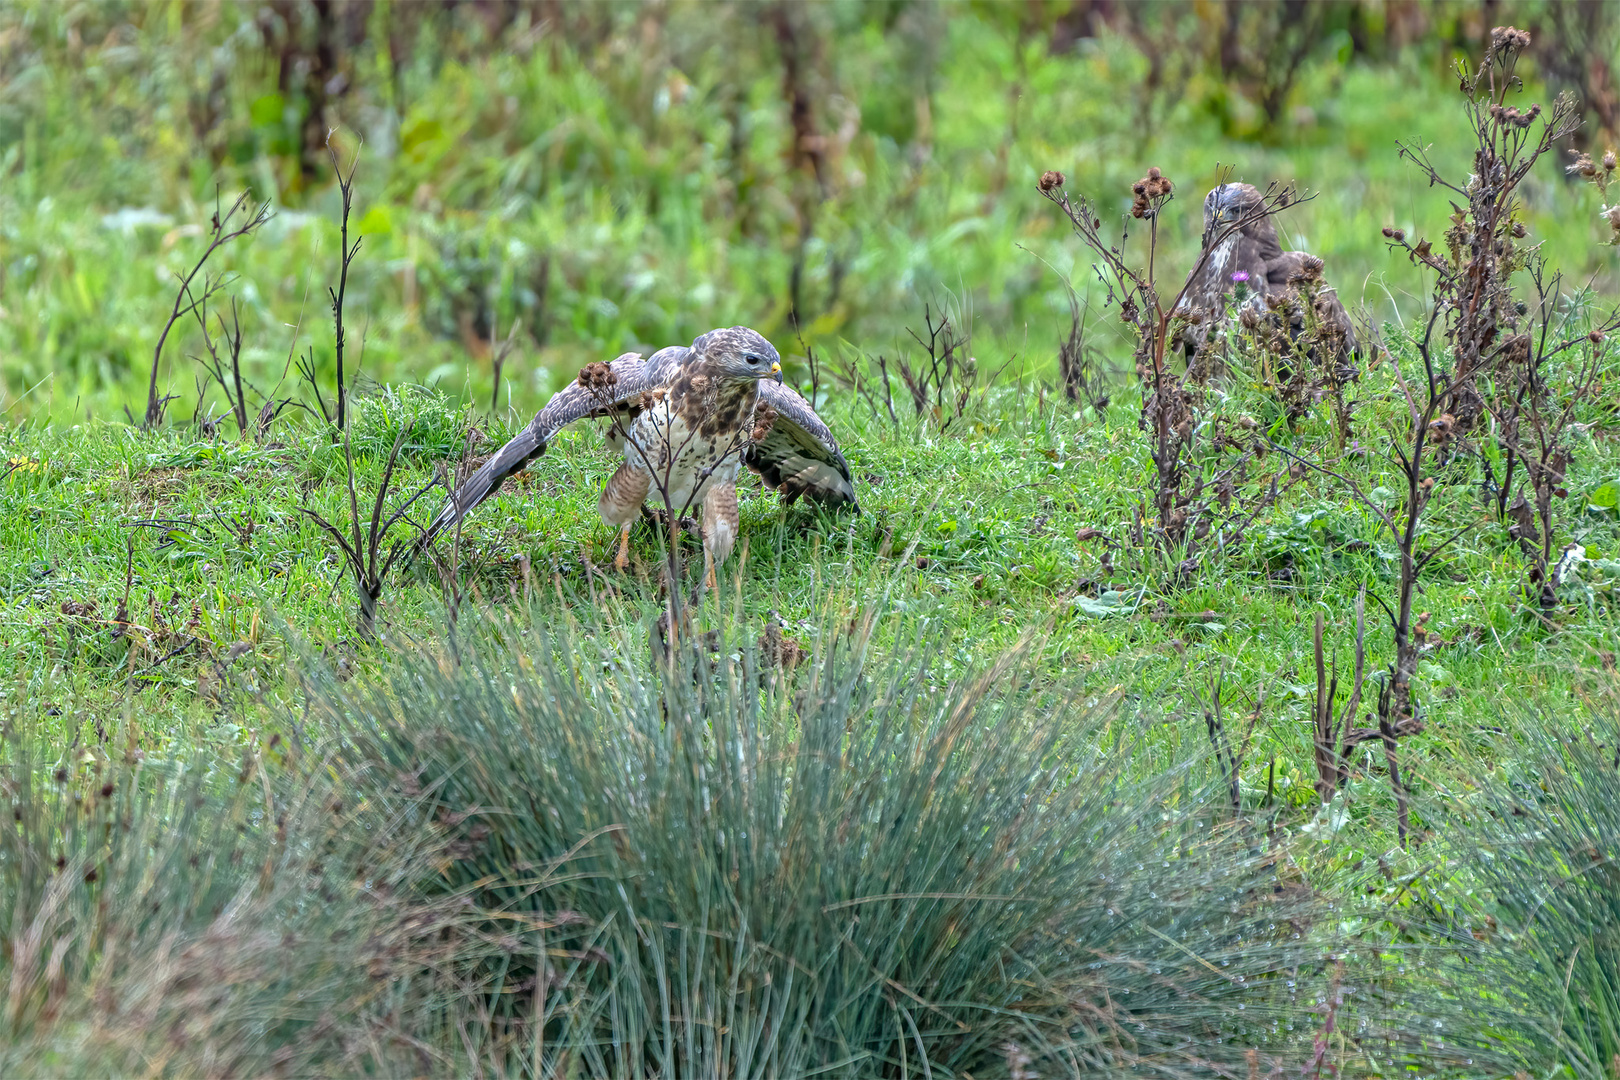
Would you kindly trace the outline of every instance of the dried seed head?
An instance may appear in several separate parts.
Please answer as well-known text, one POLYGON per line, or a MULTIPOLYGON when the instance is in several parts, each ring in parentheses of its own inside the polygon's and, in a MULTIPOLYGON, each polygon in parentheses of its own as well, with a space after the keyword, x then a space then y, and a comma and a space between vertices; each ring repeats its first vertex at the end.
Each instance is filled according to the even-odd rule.
POLYGON ((1601 331, 1594 329, 1588 333, 1588 339, 1594 344, 1601 344, 1606 336, 1601 331))
POLYGON ((1491 32, 1491 47, 1493 51, 1506 51, 1510 50, 1521 51, 1529 46, 1531 38, 1528 33, 1512 26, 1497 26, 1491 32))
POLYGON ((1147 175, 1133 183, 1131 189, 1133 194, 1132 215, 1138 218, 1152 217, 1155 209, 1154 202, 1169 197, 1173 189, 1173 183, 1155 167, 1149 169, 1147 175))
POLYGON ((1320 281, 1324 264, 1322 259, 1313 255, 1306 255, 1303 259, 1301 265, 1302 275, 1306 281, 1320 281))
POLYGON ((1613 148, 1606 150, 1602 158, 1602 166, 1607 171, 1612 171, 1616 169, 1618 163, 1615 150, 1613 148))
POLYGON ((1382 230, 1385 237, 1398 241, 1404 241, 1406 235, 1403 229, 1392 227, 1386 227, 1382 230))
POLYGON ((1521 222, 1515 221, 1510 229, 1511 235, 1515 238, 1522 238, 1526 237, 1528 231, 1525 225, 1521 222))
POLYGON ((1039 190, 1043 193, 1049 193, 1064 186, 1066 178, 1063 173, 1053 170, 1047 170, 1041 176, 1038 183, 1039 190))
POLYGON ((1521 129, 1528 128, 1540 113, 1542 107, 1538 104, 1534 104, 1528 111, 1522 112, 1517 108, 1510 106, 1491 105, 1489 112, 1494 121, 1503 126, 1521 129))
POLYGON ((1566 173, 1572 174, 1576 173, 1589 178, 1597 175, 1597 169, 1594 165, 1589 154, 1576 151, 1570 151, 1575 158, 1571 165, 1566 167, 1566 173))

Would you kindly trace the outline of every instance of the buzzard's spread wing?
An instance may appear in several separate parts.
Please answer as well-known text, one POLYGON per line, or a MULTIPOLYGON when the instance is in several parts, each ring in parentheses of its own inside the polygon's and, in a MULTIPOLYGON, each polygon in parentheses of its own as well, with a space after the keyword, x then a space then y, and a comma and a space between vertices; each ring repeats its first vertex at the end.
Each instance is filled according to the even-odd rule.
MULTIPOLYGON (((677 380, 690 358, 701 355, 686 346, 663 348, 644 361, 638 354, 626 353, 607 365, 590 365, 575 383, 557 393, 528 426, 457 487, 426 532, 423 543, 428 544, 496 491, 505 478, 521 470, 529 461, 545 453, 551 439, 566 425, 582 419, 618 414, 626 431, 647 406, 645 397, 650 391, 669 390, 695 403, 701 397, 694 381, 705 377, 694 367, 690 378, 677 380)), ((743 460, 789 503, 801 495, 827 505, 857 505, 849 468, 831 432, 801 395, 788 388, 763 378, 758 385, 758 401, 774 410, 775 419, 764 438, 748 446, 743 460)), ((698 430, 719 417, 706 417, 698 430)))
POLYGON ((431 541, 492 495, 507 477, 521 470, 529 461, 545 453, 549 443, 558 431, 577 420, 623 412, 632 416, 640 412, 642 395, 668 385, 689 353, 686 347, 665 348, 644 361, 640 354, 625 353, 607 365, 593 365, 609 369, 614 381, 609 385, 589 386, 578 380, 556 394, 525 428, 457 487, 426 532, 423 544, 431 541))
POLYGON ((792 389, 765 379, 759 383, 759 408, 770 405, 776 416, 764 439, 749 446, 743 463, 762 477, 767 487, 779 491, 786 504, 801 496, 828 506, 850 505, 859 510, 848 466, 832 433, 805 399, 792 389))

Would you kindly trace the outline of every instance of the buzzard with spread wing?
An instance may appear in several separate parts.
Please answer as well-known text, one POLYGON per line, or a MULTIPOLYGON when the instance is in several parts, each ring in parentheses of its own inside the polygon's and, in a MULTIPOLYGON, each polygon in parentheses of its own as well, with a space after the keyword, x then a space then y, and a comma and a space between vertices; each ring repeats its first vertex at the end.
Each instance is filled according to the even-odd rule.
MULTIPOLYGON (((1273 305, 1284 307, 1290 335, 1295 338, 1305 329, 1304 311, 1299 310, 1296 287, 1311 274, 1320 274, 1321 261, 1305 252, 1282 250, 1270 213, 1264 212, 1267 195, 1248 183, 1225 183, 1210 190, 1203 203, 1205 244, 1214 244, 1189 277, 1176 310, 1178 314, 1201 313, 1202 321, 1183 330, 1181 338, 1189 357, 1206 339, 1211 319, 1220 319, 1227 297, 1244 286, 1243 305, 1264 319, 1273 305)), ((1339 363, 1358 347, 1352 322, 1334 291, 1325 288, 1316 291, 1316 315, 1317 322, 1331 325, 1339 363)))
POLYGON ((741 326, 711 330, 686 346, 669 346, 646 358, 629 352, 608 363, 587 364, 576 382, 555 395, 528 426, 457 487, 426 533, 427 544, 493 494, 505 479, 542 454, 560 429, 583 418, 613 418, 609 439, 624 459, 603 489, 598 506, 604 522, 620 529, 616 568, 627 566, 629 528, 644 504, 679 518, 700 507, 707 576, 731 554, 739 526, 736 479, 745 464, 789 503, 801 496, 829 506, 857 506, 850 470, 833 435, 804 398, 781 382, 780 358, 775 348, 757 332, 741 326))

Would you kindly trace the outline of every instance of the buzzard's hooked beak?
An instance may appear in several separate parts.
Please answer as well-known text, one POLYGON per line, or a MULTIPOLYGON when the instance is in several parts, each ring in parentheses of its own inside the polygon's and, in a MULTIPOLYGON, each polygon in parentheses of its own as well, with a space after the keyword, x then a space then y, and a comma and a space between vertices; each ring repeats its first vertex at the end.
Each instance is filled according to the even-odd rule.
POLYGON ((769 373, 776 383, 780 385, 783 382, 781 364, 778 362, 773 362, 769 373))

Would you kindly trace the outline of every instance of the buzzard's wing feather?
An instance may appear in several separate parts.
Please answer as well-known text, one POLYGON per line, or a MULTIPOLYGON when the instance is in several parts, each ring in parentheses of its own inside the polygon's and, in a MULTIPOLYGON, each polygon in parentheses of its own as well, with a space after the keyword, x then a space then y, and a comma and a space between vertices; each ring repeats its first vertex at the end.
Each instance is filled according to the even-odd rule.
POLYGON ((1286 288, 1290 279, 1301 274, 1306 252, 1289 251, 1279 253, 1267 262, 1264 269, 1264 275, 1271 292, 1281 292, 1286 288))
POLYGON ((529 461, 544 454, 552 438, 565 426, 581 419, 604 416, 616 411, 635 411, 643 394, 667 385, 689 351, 683 347, 662 350, 645 360, 637 353, 624 353, 609 365, 616 379, 613 385, 593 390, 576 381, 555 394, 531 422, 454 490, 426 532, 422 543, 431 543, 438 535, 496 492, 505 478, 521 470, 529 461))
POLYGON ((765 379, 759 383, 759 402, 773 407, 776 417, 765 439, 748 447, 743 463, 762 477, 767 487, 780 492, 786 504, 802 495, 820 504, 831 506, 849 505, 859 510, 848 465, 831 431, 815 412, 809 402, 791 388, 765 379))
MULTIPOLYGON (((1318 317, 1336 324, 1343 337, 1346 352, 1359 352, 1360 347, 1352 320, 1334 290, 1325 287, 1318 294, 1317 309, 1318 317)), ((1281 292, 1288 288, 1288 283, 1303 272, 1304 262, 1309 253, 1297 251, 1285 251, 1267 263, 1266 274, 1270 292, 1281 292)))

